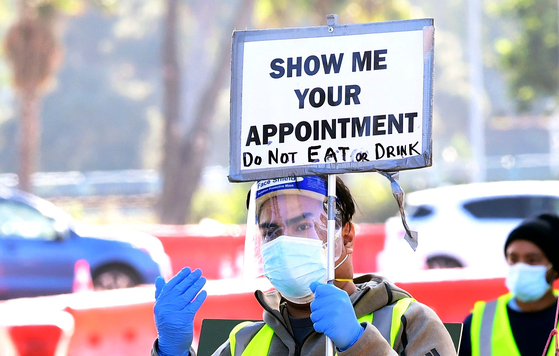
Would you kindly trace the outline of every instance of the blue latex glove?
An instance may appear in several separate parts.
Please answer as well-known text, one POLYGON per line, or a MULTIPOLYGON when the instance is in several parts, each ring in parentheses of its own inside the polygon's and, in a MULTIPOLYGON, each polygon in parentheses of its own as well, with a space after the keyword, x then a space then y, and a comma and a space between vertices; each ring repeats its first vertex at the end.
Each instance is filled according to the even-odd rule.
POLYGON ((315 298, 311 305, 311 319, 314 324, 314 328, 318 333, 323 333, 330 338, 339 350, 344 351, 351 347, 361 336, 364 330, 357 319, 351 302, 347 293, 331 284, 327 284, 316 282, 311 282, 310 289, 315 293, 315 298))
POLYGON ((206 298, 207 292, 201 290, 206 282, 205 277, 201 277, 202 272, 198 269, 192 272, 190 268, 185 267, 178 273, 166 284, 162 277, 158 277, 155 282, 156 290, 155 296, 156 300, 154 308, 155 320, 158 333, 158 352, 160 356, 170 356, 189 355, 189 350, 193 339, 194 317, 196 313, 206 298))

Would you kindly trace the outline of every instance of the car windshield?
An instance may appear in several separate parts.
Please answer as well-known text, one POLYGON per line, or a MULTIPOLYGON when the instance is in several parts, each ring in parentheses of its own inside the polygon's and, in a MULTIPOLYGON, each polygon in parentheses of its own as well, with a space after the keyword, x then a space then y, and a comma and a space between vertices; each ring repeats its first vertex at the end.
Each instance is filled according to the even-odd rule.
POLYGON ((42 239, 52 240, 57 237, 54 220, 46 217, 36 210, 28 206, 21 203, 7 200, 0 200, 0 236, 18 236, 23 238, 42 239))
POLYGON ((435 209, 431 206, 427 205, 407 205, 405 209, 406 216, 412 218, 420 218, 427 217, 433 214, 435 209))
POLYGON ((464 204, 464 209, 473 216, 479 219, 521 219, 544 212, 559 212, 559 198, 547 196, 509 196, 507 197, 496 197, 478 200, 470 202, 464 204))

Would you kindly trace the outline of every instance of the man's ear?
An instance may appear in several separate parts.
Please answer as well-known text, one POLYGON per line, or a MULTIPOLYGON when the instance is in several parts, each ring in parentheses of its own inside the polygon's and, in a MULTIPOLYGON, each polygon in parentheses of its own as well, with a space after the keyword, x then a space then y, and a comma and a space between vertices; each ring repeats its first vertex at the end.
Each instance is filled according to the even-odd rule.
POLYGON ((344 226, 342 230, 342 234, 344 242, 344 247, 345 245, 348 254, 353 252, 353 248, 355 239, 355 228, 352 222, 347 222, 344 226))

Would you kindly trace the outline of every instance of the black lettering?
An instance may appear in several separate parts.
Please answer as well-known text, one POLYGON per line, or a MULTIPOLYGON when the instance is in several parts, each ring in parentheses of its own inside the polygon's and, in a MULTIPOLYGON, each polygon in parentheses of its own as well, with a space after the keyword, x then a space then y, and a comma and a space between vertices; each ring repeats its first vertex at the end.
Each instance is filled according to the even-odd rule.
POLYGON ((393 130, 392 131, 393 127, 396 128, 396 129, 398 133, 402 133, 403 129, 403 114, 399 114, 399 119, 397 120, 395 116, 396 115, 389 114, 388 119, 388 134, 392 134, 393 130))
POLYGON ((295 135, 298 141, 303 142, 307 141, 310 137, 312 132, 311 126, 308 122, 302 121, 297 124, 295 130, 295 135), (304 133, 302 132, 304 129, 304 133))
POLYGON ((397 157, 396 156, 394 152, 394 146, 388 146, 386 149, 387 154, 387 158, 393 157, 397 157))
POLYGON ((316 74, 319 71, 320 67, 320 61, 318 57, 313 55, 307 57, 304 63, 304 70, 307 75, 312 76, 316 74), (313 69, 309 68, 311 67, 311 63, 313 63, 313 69))
POLYGON ((385 123, 380 121, 386 119, 386 115, 376 115, 374 116, 373 117, 373 135, 385 135, 386 132, 383 128, 385 123))
POLYGON ((269 138, 275 136, 277 133, 277 129, 276 125, 270 124, 266 124, 268 125, 263 125, 263 142, 264 144, 268 144, 270 143, 269 138))
POLYGON ((386 54, 387 54, 387 49, 383 49, 379 50, 375 50, 374 53, 374 70, 378 70, 387 69, 387 65, 385 64, 381 64, 382 61, 383 63, 386 59, 385 57, 381 57, 381 55, 386 54))
POLYGON ((315 151, 318 150, 322 147, 319 145, 317 146, 310 146, 308 149, 308 162, 310 163, 314 163, 319 162, 319 160, 313 157, 318 155, 318 152, 315 151))
POLYGON ((346 151, 350 150, 349 149, 349 147, 339 147, 337 148, 341 151, 342 155, 342 160, 345 161, 346 161, 346 151))
POLYGON ((359 95, 361 90, 359 86, 357 85, 347 85, 345 88, 345 105, 350 105, 350 99, 354 98, 353 99, 353 103, 356 105, 360 104, 360 102, 358 96, 359 95))
POLYGON ((277 79, 281 78, 285 74, 285 70, 280 64, 284 64, 284 60, 280 58, 275 58, 277 59, 273 59, 270 65, 271 69, 275 71, 275 73, 271 71, 270 75, 272 78, 277 79))
POLYGON ((293 62, 293 58, 289 57, 287 61, 287 77, 293 77, 293 73, 294 69, 296 72, 296 76, 300 78, 302 69, 301 67, 302 57, 297 57, 295 63, 293 62))
POLYGON ((291 155, 291 162, 294 163, 295 163, 295 156, 297 152, 289 152, 286 154, 291 155))
POLYGON ((275 153, 271 150, 268 151, 268 164, 270 164, 270 165, 274 163, 277 164, 278 162, 278 156, 279 152, 277 148, 275 149, 275 153))
POLYGON ((304 101, 307 94, 309 90, 307 87, 302 94, 299 89, 295 89, 295 92, 299 101, 299 109, 303 109, 304 107, 304 101))
POLYGON ((331 139, 336 139, 336 126, 335 124, 336 120, 332 119, 330 125, 327 120, 323 120, 321 121, 322 125, 322 130, 321 135, 322 133, 321 139, 323 140, 327 139, 326 137, 327 131, 331 139))
POLYGON ((291 152, 283 153, 279 154, 279 151, 276 147, 275 152, 271 150, 268 151, 268 164, 273 164, 273 163, 277 164, 281 162, 281 163, 285 164, 289 162, 291 157, 292 164, 293 163, 295 163, 295 156, 296 152, 291 152))
POLYGON ((293 133, 294 129, 292 124, 290 123, 280 123, 279 127, 280 129, 280 136, 279 141, 280 143, 284 143, 285 137, 293 133))
POLYGON ((339 118, 338 121, 341 131, 341 138, 346 138, 347 136, 347 126, 350 121, 350 119, 348 118, 339 118))
POLYGON ((370 116, 366 116, 364 117, 362 122, 359 117, 353 117, 352 120, 352 130, 351 137, 356 137, 356 133, 359 137, 362 137, 364 132, 366 137, 370 135, 370 116))
POLYGON ((249 130, 249 132, 245 146, 249 146, 251 142, 254 142, 256 146, 261 145, 261 143, 258 132, 256 126, 251 126, 249 130))
POLYGON ((253 160, 253 156, 252 154, 248 152, 244 152, 243 155, 243 163, 244 167, 248 167, 252 165, 253 160))
POLYGON ((381 157, 382 159, 385 154, 385 150, 381 143, 377 143, 375 146, 375 152, 376 160, 380 159, 381 157))
POLYGON ((258 156, 254 156, 249 152, 244 152, 243 155, 243 163, 245 167, 248 167, 252 165, 253 163, 257 165, 261 165, 262 161, 262 157, 257 155, 258 156))
POLYGON ((316 119, 313 123, 313 133, 314 131, 313 140, 315 141, 319 140, 319 135, 320 131, 319 130, 319 126, 320 122, 317 120, 316 119))
POLYGON ((309 101, 311 105, 311 106, 316 107, 314 108, 320 107, 324 104, 326 95, 323 89, 318 87, 313 89, 312 89, 309 96, 309 101), (318 92, 318 102, 316 99, 316 95, 318 92))
POLYGON ((412 152, 416 152, 414 153, 418 155, 421 153, 415 149, 417 146, 419 142, 417 140, 417 142, 413 144, 409 144, 409 154, 412 155, 412 152))
POLYGON ((360 52, 353 52, 352 72, 356 72, 357 68, 358 67, 359 67, 359 71, 363 71, 365 67, 367 71, 371 71, 371 51, 365 51, 362 59, 361 54, 360 52))
POLYGON ((407 154, 407 150, 405 145, 401 145, 397 146, 397 155, 400 156, 406 156, 407 154))
POLYGON ((337 163, 337 158, 334 150, 330 147, 328 147, 325 154, 324 160, 325 164, 327 162, 331 162, 332 160, 337 163))
MULTIPOLYGON (((328 87, 328 104, 331 106, 337 106, 341 103, 342 99, 342 86, 338 86, 337 100, 334 100, 334 88, 332 87, 328 87)), ((347 97, 346 100, 347 102, 347 97)))
POLYGON ((414 120, 418 115, 417 111, 412 113, 406 113, 405 116, 409 120, 408 123, 408 132, 410 133, 414 132, 414 120))
MULTIPOLYGON (((368 157, 368 153, 366 152, 358 152, 356 155, 356 161, 358 162, 365 161, 369 161, 368 157)), ((377 150, 377 155, 378 153, 378 148, 377 150)), ((381 144, 376 144, 379 145, 381 144)), ((383 151, 384 153, 384 148, 383 151)))
POLYGON ((330 54, 329 60, 328 61, 325 54, 321 55, 323 65, 325 74, 329 74, 333 65, 334 69, 334 73, 339 73, 344 54, 342 53, 341 53, 338 60, 336 62, 336 58, 334 54, 330 54))

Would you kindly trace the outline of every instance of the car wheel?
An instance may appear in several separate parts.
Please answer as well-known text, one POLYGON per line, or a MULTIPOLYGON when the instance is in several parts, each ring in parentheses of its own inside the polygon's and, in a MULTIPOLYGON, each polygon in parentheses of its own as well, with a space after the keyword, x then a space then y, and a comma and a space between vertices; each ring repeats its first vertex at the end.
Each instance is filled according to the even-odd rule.
POLYGON ((108 290, 133 287, 139 284, 139 278, 135 272, 128 268, 117 266, 108 266, 101 269, 94 274, 93 280, 94 290, 108 290))
POLYGON ((463 267, 461 263, 455 259, 451 257, 443 256, 438 256, 430 258, 427 261, 427 265, 429 269, 455 268, 458 268, 463 267))

